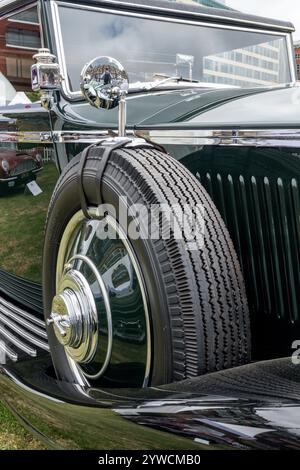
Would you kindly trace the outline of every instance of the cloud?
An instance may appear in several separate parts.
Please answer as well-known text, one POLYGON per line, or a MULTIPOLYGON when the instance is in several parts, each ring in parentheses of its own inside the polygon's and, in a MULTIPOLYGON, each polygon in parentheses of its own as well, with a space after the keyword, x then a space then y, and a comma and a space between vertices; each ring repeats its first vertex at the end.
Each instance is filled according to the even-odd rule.
POLYGON ((254 14, 260 16, 264 16, 277 19, 289 21, 293 23, 296 28, 296 32, 294 35, 294 39, 300 40, 300 4, 299 0, 237 0, 227 0, 227 5, 244 12, 254 14))

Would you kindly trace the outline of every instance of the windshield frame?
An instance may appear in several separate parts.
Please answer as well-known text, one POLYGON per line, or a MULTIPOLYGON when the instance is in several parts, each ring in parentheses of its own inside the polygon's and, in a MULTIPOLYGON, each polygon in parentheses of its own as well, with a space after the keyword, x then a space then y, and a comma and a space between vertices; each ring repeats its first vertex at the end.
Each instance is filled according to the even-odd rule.
MULTIPOLYGON (((293 46, 292 33, 285 30, 281 31, 275 31, 272 29, 263 29, 260 27, 247 27, 217 23, 194 19, 190 20, 182 18, 169 17, 158 12, 153 7, 153 14, 149 13, 139 13, 126 10, 126 6, 121 4, 119 9, 114 9, 104 6, 94 6, 90 5, 69 3, 58 0, 52 0, 50 4, 57 57, 60 67, 62 76, 66 78, 62 81, 62 91, 65 98, 69 101, 84 101, 84 98, 80 91, 72 91, 70 87, 68 76, 68 72, 64 48, 60 17, 59 12, 59 6, 77 9, 82 9, 112 14, 147 19, 198 26, 202 26, 220 29, 227 29, 237 31, 244 31, 256 33, 261 33, 272 36, 275 35, 284 38, 286 45, 291 82, 277 84, 273 88, 296 85, 297 80, 296 76, 295 61, 293 51, 293 46)), ((137 93, 137 88, 133 89, 129 89, 129 93, 137 93)), ((140 92, 146 92, 145 88, 141 88, 140 92)), ((214 84, 207 83, 207 88, 214 84)), ((203 88, 203 81, 199 86, 203 88)), ((178 84, 176 88, 183 87, 178 84)), ((197 84, 192 84, 193 88, 197 84)), ((186 83, 184 87, 189 86, 186 83)))

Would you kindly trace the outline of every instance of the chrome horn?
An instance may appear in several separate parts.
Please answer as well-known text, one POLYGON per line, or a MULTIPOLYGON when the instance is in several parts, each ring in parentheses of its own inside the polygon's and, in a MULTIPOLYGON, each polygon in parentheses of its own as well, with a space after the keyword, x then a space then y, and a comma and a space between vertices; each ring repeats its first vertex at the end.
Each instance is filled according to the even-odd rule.
POLYGON ((129 88, 129 81, 127 73, 121 64, 116 60, 110 57, 97 57, 85 65, 81 73, 81 91, 87 101, 94 107, 109 110, 119 106, 119 136, 124 138, 126 131, 126 102, 125 98, 129 88))

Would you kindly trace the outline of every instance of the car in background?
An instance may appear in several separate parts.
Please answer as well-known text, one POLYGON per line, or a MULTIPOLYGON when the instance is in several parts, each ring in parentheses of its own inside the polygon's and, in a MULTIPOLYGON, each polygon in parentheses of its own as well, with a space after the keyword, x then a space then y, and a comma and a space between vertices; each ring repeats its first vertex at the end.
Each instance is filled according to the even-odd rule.
POLYGON ((2 148, 0 150, 0 195, 6 194, 8 192, 13 189, 20 188, 24 188, 26 184, 36 179, 38 174, 42 171, 43 167, 42 160, 42 155, 38 149, 26 150, 18 150, 11 148, 2 148))

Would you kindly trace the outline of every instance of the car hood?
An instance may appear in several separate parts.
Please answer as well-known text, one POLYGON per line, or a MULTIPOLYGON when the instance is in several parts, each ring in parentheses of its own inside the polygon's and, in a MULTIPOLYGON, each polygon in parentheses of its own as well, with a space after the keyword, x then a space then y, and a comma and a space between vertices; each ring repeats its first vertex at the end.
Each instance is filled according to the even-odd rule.
POLYGON ((27 160, 31 160, 35 158, 29 153, 22 151, 13 150, 9 149, 0 149, 0 162, 4 160, 6 160, 9 162, 10 168, 11 169, 15 167, 17 165, 22 161, 27 160))
MULTIPOLYGON (((127 128, 176 127, 222 128, 231 127, 247 127, 271 125, 278 126, 290 125, 295 126, 299 125, 300 86, 271 89, 248 89, 228 88, 224 89, 194 88, 171 90, 154 90, 142 93, 132 93, 127 100, 127 128)), ((93 108, 87 103, 78 102, 71 105, 65 104, 58 110, 63 122, 63 129, 73 129, 74 124, 91 128, 117 128, 118 114, 116 109, 107 111, 93 108)))

